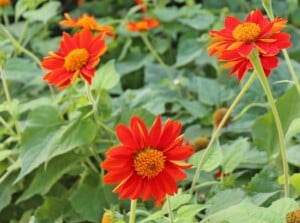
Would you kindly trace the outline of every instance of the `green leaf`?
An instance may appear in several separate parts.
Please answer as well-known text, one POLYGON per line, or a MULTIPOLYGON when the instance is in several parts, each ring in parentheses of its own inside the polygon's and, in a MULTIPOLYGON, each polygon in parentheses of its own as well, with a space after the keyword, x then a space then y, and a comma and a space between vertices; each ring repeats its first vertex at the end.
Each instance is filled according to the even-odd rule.
POLYGON ((6 207, 6 206, 10 204, 12 195, 17 189, 17 186, 12 184, 16 177, 16 174, 10 174, 7 178, 3 179, 5 180, 0 183, 0 192, 1 190, 0 197, 0 212, 1 214, 1 210, 6 207))
MULTIPOLYGON (((189 203, 192 197, 190 194, 182 194, 180 191, 179 193, 175 195, 170 197, 170 201, 172 205, 172 210, 175 210, 181 206, 185 204, 189 203)), ((169 212, 168 211, 168 202, 165 202, 162 208, 162 211, 165 213, 169 212)))
MULTIPOLYGON (((212 146, 205 159, 204 162, 202 169, 203 170, 209 172, 213 170, 219 166, 221 164, 222 160, 222 153, 221 148, 218 141, 216 141, 212 146)), ((201 151, 196 153, 189 159, 189 163, 190 163, 196 166, 199 162, 205 151, 206 150, 201 150, 201 151)))
POLYGON ((61 6, 61 3, 57 1, 51 1, 49 2, 44 4, 41 8, 25 12, 23 15, 24 17, 32 22, 37 21, 39 21, 45 24, 52 18, 57 15, 59 10, 61 6))
POLYGON ((178 217, 182 218, 186 218, 195 217, 200 211, 204 210, 207 206, 208 205, 191 204, 187 205, 185 205, 181 207, 177 210, 178 217))
MULTIPOLYGON (((41 71, 34 62, 33 64, 32 61, 28 59, 16 58, 10 58, 6 66, 6 76, 7 80, 11 80, 19 82, 24 83, 28 82, 39 75, 41 75, 41 71)), ((41 78, 41 77, 42 76, 38 77, 41 78)))
POLYGON ((163 8, 156 8, 154 11, 154 13, 160 21, 166 22, 170 22, 174 20, 178 17, 180 16, 179 10, 177 8, 173 7, 174 8, 169 7, 165 7, 163 8))
POLYGON ((57 111, 54 107, 46 106, 42 106, 32 111, 28 116, 27 125, 22 138, 23 141, 20 150, 20 155, 22 162, 21 171, 16 181, 18 181, 41 164, 58 155, 66 153, 79 146, 90 143, 95 138, 97 126, 89 119, 82 120, 80 119, 73 120, 68 123, 62 122, 57 111))
POLYGON ((105 65, 101 66, 99 70, 97 71, 92 84, 92 89, 96 90, 96 91, 98 95, 101 90, 105 89, 107 90, 112 88, 115 86, 116 86, 120 79, 120 75, 118 73, 115 69, 115 64, 114 60, 109 60, 105 65))
POLYGON ((294 188, 298 194, 299 196, 300 194, 300 173, 296 173, 292 175, 290 179, 290 183, 294 188))
POLYGON ((239 203, 246 199, 246 195, 245 192, 240 189, 229 189, 222 191, 218 191, 215 196, 214 196, 210 199, 207 202, 208 207, 206 211, 207 214, 212 214, 231 206, 239 203))
POLYGON ((239 166, 239 165, 242 160, 244 152, 249 148, 249 143, 246 138, 241 138, 228 145, 222 146, 223 158, 222 165, 222 169, 224 173, 231 173, 235 168, 239 166))
POLYGON ((201 47, 201 43, 198 42, 195 37, 182 37, 181 39, 180 37, 178 49, 176 57, 176 62, 175 66, 178 67, 179 67, 188 63, 191 62, 202 53, 203 48, 201 47))
POLYGON ((202 30, 209 29, 209 28, 212 24, 214 22, 214 18, 213 14, 208 11, 201 11, 196 15, 190 18, 179 18, 178 21, 185 25, 189 26, 194 29, 198 30, 202 30))
POLYGON ((198 101, 180 100, 179 99, 179 103, 193 116, 197 118, 201 118, 207 115, 208 111, 205 106, 204 106, 198 101))
POLYGON ((289 127, 285 135, 285 140, 286 142, 292 138, 290 137, 292 137, 298 133, 300 132, 300 118, 296 118, 298 119, 294 119, 289 126, 289 127))
POLYGON ((243 202, 235 205, 230 206, 229 208, 225 209, 207 217, 200 222, 202 223, 219 222, 226 221, 232 223, 252 223, 256 222, 263 223, 281 223, 286 222, 286 215, 289 211, 293 211, 298 207, 298 203, 294 200, 289 198, 282 198, 282 199, 275 201, 270 207, 266 208, 262 207, 258 207, 248 201, 243 202))
MULTIPOLYGON (((276 126, 273 117, 271 110, 269 112, 257 119, 253 126, 252 131, 253 138, 254 142, 260 150, 265 150, 268 154, 268 156, 274 156, 274 154, 279 154, 279 147, 278 134, 276 126)), ((286 133, 293 120, 300 118, 300 110, 299 95, 294 87, 289 89, 286 93, 277 100, 276 104, 282 125, 284 133, 286 133)))
POLYGON ((213 79, 205 78, 201 77, 197 77, 197 79, 198 99, 203 103, 209 105, 219 105, 223 102, 230 100, 233 96, 234 94, 233 90, 229 88, 225 88, 225 86, 221 85, 217 80, 213 79))
POLYGON ((31 197, 36 194, 38 194, 45 195, 51 188, 62 176, 73 168, 75 164, 77 164, 79 160, 86 158, 82 155, 77 155, 72 153, 68 153, 57 157, 56 159, 51 160, 48 164, 46 170, 45 168, 41 166, 37 171, 33 180, 29 186, 19 198, 17 202, 17 203, 25 200, 31 197))
POLYGON ((46 196, 48 197, 45 197, 44 203, 38 208, 35 215, 38 222, 48 223, 52 223, 54 222, 62 216, 64 216, 70 209, 70 202, 67 200, 63 198, 61 198, 46 196))
POLYGON ((99 222, 106 204, 105 199, 103 199, 105 196, 104 192, 101 185, 93 186, 86 184, 81 184, 72 194, 70 198, 71 204, 75 211, 79 214, 86 220, 94 222, 99 222))
POLYGON ((300 160, 299 145, 294 145, 296 146, 289 147, 286 151, 287 158, 288 162, 296 166, 300 167, 300 160))

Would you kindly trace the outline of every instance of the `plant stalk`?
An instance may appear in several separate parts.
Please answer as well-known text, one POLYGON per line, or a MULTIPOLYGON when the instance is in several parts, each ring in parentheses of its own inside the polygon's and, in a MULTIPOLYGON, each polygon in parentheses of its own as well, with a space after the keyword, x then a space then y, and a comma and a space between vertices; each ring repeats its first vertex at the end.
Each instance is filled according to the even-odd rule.
POLYGON ((235 98, 231 105, 228 109, 222 120, 218 126, 213 133, 209 143, 206 149, 197 166, 196 172, 193 179, 190 191, 190 194, 192 194, 196 185, 197 180, 198 181, 201 171, 201 169, 208 154, 213 144, 219 135, 222 128, 226 122, 226 121, 229 117, 231 113, 238 103, 242 97, 251 85, 255 79, 256 77, 256 72, 254 71, 251 75, 250 77, 239 93, 235 98))
POLYGON ((255 48, 251 53, 249 58, 253 66, 257 72, 261 83, 264 90, 268 99, 273 115, 278 133, 280 147, 282 163, 283 167, 284 181, 284 193, 285 197, 289 197, 289 181, 288 164, 286 154, 286 150, 284 140, 284 135, 281 122, 280 119, 272 93, 268 84, 268 82, 265 76, 265 72, 264 71, 260 60, 258 51, 255 48))

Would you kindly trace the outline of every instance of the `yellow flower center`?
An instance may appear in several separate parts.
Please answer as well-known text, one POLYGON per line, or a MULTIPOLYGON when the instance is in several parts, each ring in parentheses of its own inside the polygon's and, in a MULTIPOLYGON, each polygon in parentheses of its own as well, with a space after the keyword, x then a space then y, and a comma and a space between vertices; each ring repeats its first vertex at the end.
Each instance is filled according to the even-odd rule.
POLYGON ((142 177, 146 177, 151 178, 156 176, 164 169, 165 163, 165 157, 162 151, 150 148, 148 148, 143 150, 136 154, 134 158, 134 168, 137 174, 142 177))
POLYGON ((81 49, 75 49, 69 52, 69 53, 65 58, 64 67, 65 67, 67 71, 72 72, 76 71, 82 68, 87 63, 89 58, 89 54, 87 50, 85 49, 79 48, 81 49))
POLYGON ((232 33, 235 40, 244 42, 248 43, 253 42, 257 40, 261 32, 260 26, 258 24, 251 22, 246 22, 241 24, 240 24, 234 29, 232 33))

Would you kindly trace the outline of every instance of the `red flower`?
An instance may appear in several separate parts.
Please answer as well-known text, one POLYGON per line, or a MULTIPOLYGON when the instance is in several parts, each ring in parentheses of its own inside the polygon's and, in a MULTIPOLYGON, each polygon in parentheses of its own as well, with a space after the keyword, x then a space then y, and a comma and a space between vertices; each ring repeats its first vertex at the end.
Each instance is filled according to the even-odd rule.
POLYGON ((42 67, 50 71, 42 78, 60 89, 63 89, 73 82, 79 75, 86 81, 90 84, 95 72, 95 67, 100 61, 100 56, 106 52, 107 48, 105 42, 100 34, 93 36, 90 30, 85 29, 77 33, 72 37, 68 34, 64 32, 63 34, 63 38, 60 43, 60 51, 50 52, 50 56, 45 57, 41 63, 42 67))
POLYGON ((290 35, 286 33, 281 32, 285 25, 287 21, 285 19, 277 18, 272 21, 270 21, 262 15, 261 11, 257 9, 257 10, 250 12, 245 21, 246 22, 241 22, 238 18, 231 16, 226 17, 225 22, 225 28, 220 31, 211 30, 210 33, 212 40, 208 48, 210 55, 218 54, 228 50, 236 50, 241 56, 248 57, 254 48, 257 47, 260 53, 265 54, 274 55, 278 54, 281 49, 287 48, 291 46, 290 39, 290 35))
POLYGON ((147 7, 144 1, 145 0, 135 0, 136 5, 139 5, 141 8, 141 10, 144 14, 147 10, 147 7))
MULTIPOLYGON (((248 58, 240 55, 237 51, 225 51, 219 56, 219 61, 223 62, 221 61, 227 62, 222 66, 226 69, 227 68, 233 68, 230 72, 231 77, 232 75, 237 74, 238 81, 242 80, 244 76, 248 71, 253 69, 253 65, 252 64, 248 58)), ((260 58, 266 77, 269 77, 270 73, 270 71, 278 66, 278 60, 277 56, 260 54, 260 58)))
POLYGON ((100 165, 109 172, 103 178, 105 183, 114 184, 119 184, 113 191, 120 193, 120 198, 127 198, 134 199, 141 198, 145 201, 152 197, 156 200, 162 200, 166 194, 172 195, 177 192, 176 180, 185 180, 186 176, 181 169, 189 168, 192 166, 179 161, 189 158, 192 154, 192 147, 188 144, 183 145, 183 135, 180 135, 181 127, 181 122, 169 120, 162 126, 161 116, 158 116, 154 122, 150 131, 148 131, 144 123, 139 117, 132 117, 129 128, 122 124, 118 125, 116 131, 121 144, 108 150, 107 153, 108 158, 100 165))
POLYGON ((86 13, 76 19, 72 18, 68 13, 64 13, 64 15, 66 19, 59 22, 59 24, 64 26, 69 27, 78 28, 89 29, 92 31, 96 31, 100 32, 104 35, 111 37, 115 37, 115 35, 111 32, 115 29, 111 26, 103 25, 99 25, 94 17, 87 14, 86 13))
POLYGON ((140 21, 136 22, 128 22, 127 27, 128 30, 131 31, 147 31, 147 30, 155 28, 159 26, 159 21, 155 19, 148 18, 144 18, 140 21))

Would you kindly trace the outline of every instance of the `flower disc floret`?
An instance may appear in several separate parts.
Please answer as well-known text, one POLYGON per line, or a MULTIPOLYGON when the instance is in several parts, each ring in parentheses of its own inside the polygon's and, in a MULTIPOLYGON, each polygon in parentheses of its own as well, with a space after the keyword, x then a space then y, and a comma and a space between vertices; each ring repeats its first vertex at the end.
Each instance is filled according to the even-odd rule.
POLYGON ((144 177, 152 178, 158 175, 164 169, 165 159, 166 159, 162 151, 161 151, 154 149, 148 148, 143 150, 136 154, 134 158, 134 168, 136 172, 139 176, 144 177))
POLYGON ((239 24, 233 31, 233 37, 238 41, 249 43, 254 42, 259 38, 261 31, 260 26, 255 23, 251 22, 244 22, 246 23, 239 24))
POLYGON ((71 51, 68 54, 65 59, 64 66, 65 67, 67 71, 73 72, 79 70, 84 66, 85 66, 88 61, 89 57, 89 54, 87 50, 85 49, 75 49, 71 51))

